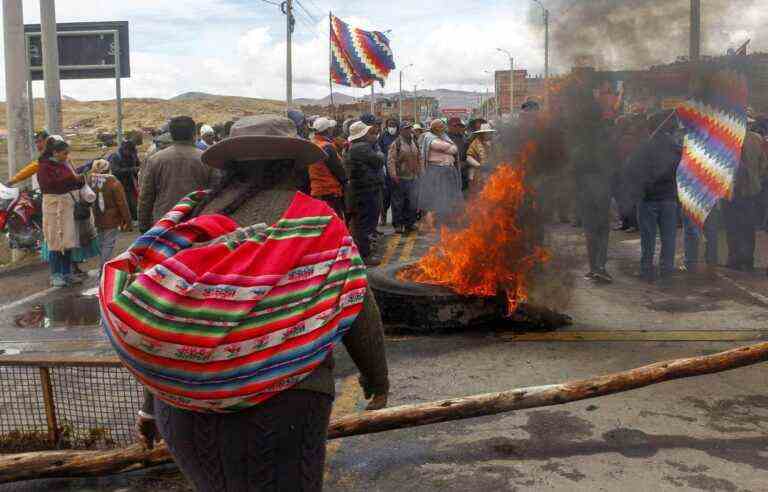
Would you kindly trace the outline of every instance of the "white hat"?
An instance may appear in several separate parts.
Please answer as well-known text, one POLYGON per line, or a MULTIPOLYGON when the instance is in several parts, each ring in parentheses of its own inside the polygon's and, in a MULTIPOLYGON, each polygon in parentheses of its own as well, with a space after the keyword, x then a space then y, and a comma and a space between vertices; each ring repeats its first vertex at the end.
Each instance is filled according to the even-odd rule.
POLYGON ((480 129, 474 132, 472 133, 474 134, 489 133, 494 133, 497 131, 488 123, 483 123, 480 129))
POLYGON ((367 135, 369 131, 372 127, 360 121, 353 123, 350 127, 350 135, 348 140, 351 142, 359 139, 367 135))
POLYGON ((324 117, 318 117, 314 122, 312 126, 313 130, 317 132, 323 132, 329 129, 337 127, 337 121, 324 117))
POLYGON ((424 130, 424 128, 421 124, 417 123, 412 126, 412 130, 424 130))
POLYGON ((209 125, 205 124, 207 125, 202 125, 200 129, 200 134, 203 135, 211 134, 215 134, 215 130, 209 125))

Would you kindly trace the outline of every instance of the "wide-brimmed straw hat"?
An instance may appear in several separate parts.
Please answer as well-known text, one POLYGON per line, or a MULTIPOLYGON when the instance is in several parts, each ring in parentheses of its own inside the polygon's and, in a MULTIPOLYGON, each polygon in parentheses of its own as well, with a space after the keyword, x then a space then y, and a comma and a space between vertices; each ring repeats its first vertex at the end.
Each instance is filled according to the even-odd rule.
POLYGON ((485 123, 481 125, 480 129, 474 132, 473 133, 473 134, 494 133, 497 131, 488 123, 485 123))
POLYGON ((229 137, 211 146, 202 154, 202 162, 211 167, 221 169, 231 162, 263 160, 292 160, 299 166, 309 165, 322 160, 325 156, 324 151, 311 142, 298 137, 296 126, 291 120, 283 116, 269 114, 245 117, 237 121, 232 127, 229 137))
POLYGON ((372 127, 368 125, 361 121, 359 121, 352 124, 349 129, 350 135, 348 140, 351 142, 362 138, 366 136, 372 127))

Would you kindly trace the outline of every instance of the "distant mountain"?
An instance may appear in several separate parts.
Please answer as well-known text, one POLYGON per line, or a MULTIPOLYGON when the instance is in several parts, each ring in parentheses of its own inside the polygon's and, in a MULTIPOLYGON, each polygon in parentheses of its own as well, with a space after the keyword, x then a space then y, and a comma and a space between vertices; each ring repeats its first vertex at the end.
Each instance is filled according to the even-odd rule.
POLYGON ((63 95, 62 98, 65 102, 66 101, 78 102, 78 100, 72 97, 65 95, 63 95))
MULTIPOLYGON (((486 94, 478 92, 464 91, 445 89, 437 89, 433 90, 418 90, 418 97, 432 97, 438 100, 440 108, 474 108, 479 106, 480 102, 480 96, 486 94)), ((293 100, 297 106, 315 105, 326 106, 330 104, 330 95, 320 99, 309 99, 305 98, 293 100)), ((332 101, 336 104, 350 104, 355 102, 355 98, 342 93, 334 93, 332 101)), ((399 92, 394 93, 376 94, 376 99, 395 99, 399 97, 399 92)), ((403 97, 408 98, 413 97, 413 91, 403 91, 403 97)), ((370 100, 370 97, 362 97, 357 100, 370 100)))
POLYGON ((187 92, 178 95, 168 100, 171 101, 181 101, 197 99, 207 99, 220 97, 220 96, 212 94, 200 92, 187 92))
MULTIPOLYGON (((293 101, 295 105, 300 106, 316 105, 323 106, 331 105, 331 97, 330 95, 320 99, 300 98, 293 101)), ((333 95, 333 104, 351 104, 355 102, 355 98, 342 93, 335 92, 333 95)))

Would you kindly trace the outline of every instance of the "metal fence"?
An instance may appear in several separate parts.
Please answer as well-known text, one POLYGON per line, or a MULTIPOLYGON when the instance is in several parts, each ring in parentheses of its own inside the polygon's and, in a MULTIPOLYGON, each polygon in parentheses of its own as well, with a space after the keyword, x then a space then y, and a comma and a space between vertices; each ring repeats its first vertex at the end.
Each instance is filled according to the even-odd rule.
POLYGON ((56 449, 105 449, 134 443, 134 423, 142 402, 142 388, 116 358, 66 359, 4 359, 0 360, 0 453, 56 449))

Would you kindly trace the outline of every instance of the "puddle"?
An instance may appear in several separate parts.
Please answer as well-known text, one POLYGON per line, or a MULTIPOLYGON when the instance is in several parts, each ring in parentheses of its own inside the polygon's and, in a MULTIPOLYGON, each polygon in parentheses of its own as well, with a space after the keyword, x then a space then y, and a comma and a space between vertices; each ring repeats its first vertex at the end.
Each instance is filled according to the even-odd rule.
POLYGON ((95 326, 99 324, 100 318, 98 299, 92 296, 76 296, 57 300, 43 305, 38 305, 26 312, 15 317, 14 321, 16 326, 20 328, 41 329, 49 328, 53 329, 60 328, 64 329, 75 327, 95 326))

